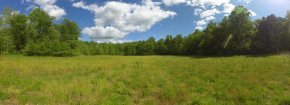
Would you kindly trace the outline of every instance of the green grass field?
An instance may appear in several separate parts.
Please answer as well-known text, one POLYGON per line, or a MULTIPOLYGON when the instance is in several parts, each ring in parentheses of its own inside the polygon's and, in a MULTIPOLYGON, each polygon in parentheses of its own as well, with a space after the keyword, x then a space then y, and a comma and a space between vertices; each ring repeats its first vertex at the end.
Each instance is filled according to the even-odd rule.
POLYGON ((234 105, 290 105, 290 57, 286 55, 275 55, 277 56, 257 57, 236 56, 234 57, 214 57, 210 58, 202 57, 153 56, 94 56, 64 57, 36 57, 14 56, 0 56, 0 104, 9 105, 25 104, 32 105, 36 104, 41 105, 57 105, 61 104, 76 105, 144 105, 234 105))

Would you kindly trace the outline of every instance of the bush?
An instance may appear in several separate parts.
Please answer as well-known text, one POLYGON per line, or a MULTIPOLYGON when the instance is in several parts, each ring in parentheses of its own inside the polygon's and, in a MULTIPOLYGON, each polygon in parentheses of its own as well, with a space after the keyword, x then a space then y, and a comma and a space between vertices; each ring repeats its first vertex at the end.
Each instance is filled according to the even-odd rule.
POLYGON ((32 56, 59 56, 57 57, 66 56, 73 56, 77 55, 74 51, 74 50, 70 48, 70 47, 67 43, 61 42, 58 40, 54 40, 50 41, 46 40, 47 41, 37 42, 29 42, 23 51, 25 55, 32 56))

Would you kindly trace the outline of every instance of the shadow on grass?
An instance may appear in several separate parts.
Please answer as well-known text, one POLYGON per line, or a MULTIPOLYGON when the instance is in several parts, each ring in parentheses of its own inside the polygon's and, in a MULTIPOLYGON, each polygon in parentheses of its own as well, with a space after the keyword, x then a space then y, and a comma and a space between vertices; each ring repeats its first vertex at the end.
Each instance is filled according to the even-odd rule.
POLYGON ((235 55, 188 55, 186 56, 182 55, 178 55, 176 56, 183 57, 189 57, 193 59, 199 59, 214 58, 226 58, 237 57, 242 56, 240 57, 253 58, 260 58, 273 56, 278 55, 285 55, 290 56, 290 53, 273 53, 269 54, 249 54, 245 55, 247 54, 235 55))

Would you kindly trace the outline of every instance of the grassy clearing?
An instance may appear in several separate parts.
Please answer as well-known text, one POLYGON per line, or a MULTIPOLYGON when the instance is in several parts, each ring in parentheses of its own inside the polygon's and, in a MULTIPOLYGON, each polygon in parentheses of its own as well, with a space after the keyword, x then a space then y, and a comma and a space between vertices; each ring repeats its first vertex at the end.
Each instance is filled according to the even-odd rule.
POLYGON ((183 105, 232 105, 236 104, 245 105, 290 105, 290 60, 289 56, 281 55, 277 56, 259 57, 246 57, 242 56, 219 58, 202 58, 186 57, 164 56, 88 56, 61 58, 63 57, 35 57, 13 56, 0 56, 0 104, 32 104, 47 105, 66 104, 73 105, 78 104, 87 105, 91 104, 110 105, 146 104, 147 105, 170 105, 174 104, 183 105))

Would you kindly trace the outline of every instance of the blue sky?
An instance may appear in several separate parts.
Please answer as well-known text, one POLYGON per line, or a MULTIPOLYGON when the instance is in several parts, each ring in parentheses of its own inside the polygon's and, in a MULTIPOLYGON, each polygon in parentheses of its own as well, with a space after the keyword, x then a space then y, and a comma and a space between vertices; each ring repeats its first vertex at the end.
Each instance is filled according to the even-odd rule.
POLYGON ((253 14, 252 18, 254 19, 273 14, 284 17, 286 14, 287 10, 290 10, 290 0, 2 0, 0 4, 1 10, 5 7, 10 7, 21 13, 27 14, 34 8, 38 7, 42 9, 52 16, 57 17, 55 22, 59 22, 63 18, 68 18, 78 23, 79 26, 82 30, 81 40, 89 41, 110 42, 117 42, 141 40, 147 39, 148 37, 153 36, 158 39, 170 34, 174 35, 178 34, 187 35, 191 33, 196 29, 203 29, 209 21, 218 21, 237 5, 243 5, 249 9, 253 14))

